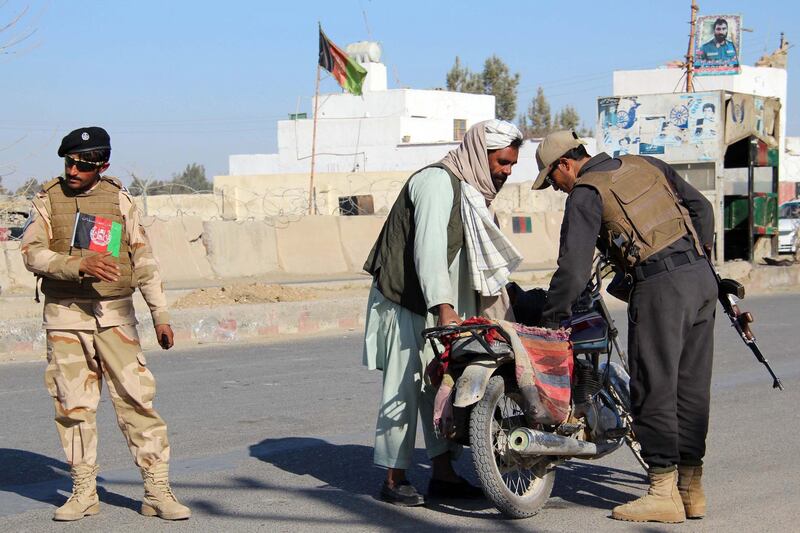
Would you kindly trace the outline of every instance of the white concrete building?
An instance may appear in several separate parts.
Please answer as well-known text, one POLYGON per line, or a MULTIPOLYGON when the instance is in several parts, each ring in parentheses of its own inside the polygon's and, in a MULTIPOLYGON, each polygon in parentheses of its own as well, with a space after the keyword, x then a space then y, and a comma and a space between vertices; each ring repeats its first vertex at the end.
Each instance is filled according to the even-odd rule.
MULTIPOLYGON (((387 89, 387 67, 380 62, 375 43, 357 43, 347 47, 348 53, 367 69, 368 74, 364 81, 362 96, 341 93, 320 95, 317 126, 315 174, 395 172, 411 172, 439 159, 458 145, 465 131, 475 123, 495 117, 495 98, 491 95, 480 95, 441 90, 387 89)), ((270 154, 245 154, 229 156, 229 176, 260 176, 310 173, 313 129, 313 117, 277 121, 278 152, 270 154)), ((536 141, 528 141, 521 148, 519 161, 508 181, 513 182, 532 180, 538 172, 535 160, 536 141)), ((594 152, 594 139, 588 139, 590 153, 594 152)))
MULTIPOLYGON (((316 137, 316 153, 313 201, 315 213, 338 214, 338 201, 342 196, 371 195, 376 213, 387 212, 407 178, 415 171, 438 160, 458 145, 467 129, 478 122, 495 118, 495 98, 491 95, 479 95, 439 90, 387 89, 386 65, 379 62, 374 43, 359 43, 348 47, 348 53, 367 69, 362 96, 341 93, 320 95, 316 137)), ((224 197, 223 216, 227 218, 241 218, 308 213, 313 127, 313 117, 277 121, 278 152, 269 154, 245 154, 229 156, 229 174, 213 178, 215 190, 224 197)), ((536 141, 526 141, 521 148, 519 159, 506 186, 494 204, 500 212, 549 212, 563 209, 565 195, 550 190, 532 193, 528 184, 518 182, 532 181, 538 172, 535 160, 536 141)), ((587 139, 590 153, 595 152, 595 139, 587 139)))
MULTIPOLYGON (((357 96, 346 93, 319 95, 315 171, 321 173, 395 171, 413 170, 440 157, 458 143, 466 130, 476 122, 494 118, 495 96, 460 93, 441 90, 387 89, 386 68, 379 60, 379 53, 375 53, 376 43, 356 43, 347 49, 368 71, 363 87, 363 96, 357 96), (372 53, 358 53, 369 48, 372 53)), ((313 122, 313 117, 278 121, 278 154, 231 155, 229 159, 229 175, 240 175, 299 173, 310 172, 312 145, 313 122)), ((310 108, 314 109, 313 97, 310 108)))

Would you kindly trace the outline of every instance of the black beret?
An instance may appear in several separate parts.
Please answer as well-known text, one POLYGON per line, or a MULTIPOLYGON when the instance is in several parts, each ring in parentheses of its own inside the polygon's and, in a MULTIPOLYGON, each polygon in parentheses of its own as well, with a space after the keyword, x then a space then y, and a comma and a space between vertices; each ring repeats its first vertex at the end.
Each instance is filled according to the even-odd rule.
POLYGON ((80 153, 95 150, 106 149, 110 150, 110 136, 103 128, 94 126, 76 129, 68 134, 64 137, 58 150, 58 156, 62 157, 67 154, 80 153))

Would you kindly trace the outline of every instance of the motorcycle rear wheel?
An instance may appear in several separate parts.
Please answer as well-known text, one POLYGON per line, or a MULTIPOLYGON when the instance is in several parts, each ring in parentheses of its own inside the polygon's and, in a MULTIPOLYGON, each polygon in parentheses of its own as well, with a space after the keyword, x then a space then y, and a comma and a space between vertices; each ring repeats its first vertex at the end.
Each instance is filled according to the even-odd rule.
POLYGON ((508 387, 503 377, 496 375, 490 379, 483 397, 474 407, 470 419, 470 442, 474 464, 486 497, 504 514, 513 518, 525 518, 535 515, 544 505, 550 496, 555 479, 555 469, 547 469, 547 457, 537 463, 535 458, 523 458, 510 450, 508 436, 513 429, 525 425, 521 395, 515 387, 508 387))

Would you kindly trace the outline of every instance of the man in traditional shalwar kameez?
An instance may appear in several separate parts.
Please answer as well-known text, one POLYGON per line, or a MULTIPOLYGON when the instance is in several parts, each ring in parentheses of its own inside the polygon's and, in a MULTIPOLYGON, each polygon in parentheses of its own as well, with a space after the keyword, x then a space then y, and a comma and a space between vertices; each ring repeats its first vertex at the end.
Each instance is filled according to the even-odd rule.
POLYGON ((466 317, 479 315, 500 319, 513 319, 505 287, 509 274, 521 261, 521 256, 501 232, 488 208, 516 164, 523 137, 514 124, 496 119, 475 124, 466 134, 461 144, 439 161, 414 173, 402 189, 364 266, 374 279, 368 302, 364 349, 364 363, 368 368, 383 370, 383 390, 376 430, 374 462, 388 471, 380 496, 389 503, 408 506, 423 505, 426 499, 406 480, 406 471, 411 465, 416 436, 417 412, 421 413, 427 453, 433 464, 432 477, 428 489, 428 497, 481 497, 481 491, 457 475, 451 463, 461 447, 434 434, 432 418, 435 390, 424 382, 423 373, 434 354, 419 335, 424 328, 459 323, 466 317))

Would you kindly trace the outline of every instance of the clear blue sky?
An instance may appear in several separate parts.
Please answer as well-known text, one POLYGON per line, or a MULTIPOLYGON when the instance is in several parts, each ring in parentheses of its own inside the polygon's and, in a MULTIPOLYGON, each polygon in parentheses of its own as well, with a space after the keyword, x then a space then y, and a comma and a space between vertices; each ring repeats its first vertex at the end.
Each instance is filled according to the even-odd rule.
MULTIPOLYGON (((0 28, 28 6, 29 10, 16 25, 0 34, 0 46, 34 29, 33 36, 0 55, 0 173, 6 186, 15 186, 32 175, 43 180, 63 170, 55 152, 63 134, 82 125, 103 125, 112 135, 113 152, 111 173, 129 181, 131 171, 144 178, 165 179, 194 162, 205 165, 209 176, 227 173, 228 154, 276 152, 276 121, 299 109, 310 114, 317 57, 317 20, 340 47, 357 40, 377 40, 382 44, 391 87, 433 88, 445 86, 445 75, 457 56, 475 72, 489 55, 497 54, 520 76, 518 114, 542 85, 554 111, 570 103, 592 127, 597 97, 611 93, 612 70, 656 67, 686 54, 691 0, 620 2, 571 1, 382 1, 358 0, 281 2, 245 1, 210 2, 177 0, 123 2, 92 0, 8 0, 0 3, 0 28)), ((742 63, 751 65, 760 55, 777 47, 781 30, 792 44, 800 39, 800 10, 789 0, 763 2, 698 0, 701 15, 743 14, 744 27, 754 30, 743 34, 742 63)), ((800 48, 789 52, 789 99, 798 94, 800 48)), ((800 102, 788 101, 787 135, 800 135, 800 102)), ((339 90, 329 75, 322 83, 323 93, 339 90)))

